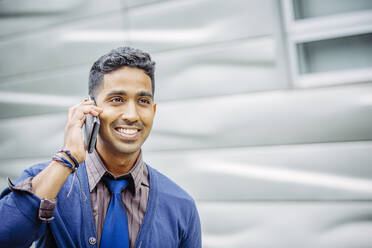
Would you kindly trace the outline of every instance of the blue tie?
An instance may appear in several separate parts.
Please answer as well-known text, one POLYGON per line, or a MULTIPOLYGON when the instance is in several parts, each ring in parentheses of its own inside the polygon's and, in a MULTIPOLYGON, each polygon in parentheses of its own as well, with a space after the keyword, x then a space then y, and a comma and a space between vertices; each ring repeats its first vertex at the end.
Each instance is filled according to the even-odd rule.
POLYGON ((100 247, 103 248, 116 248, 118 247, 129 248, 129 239, 128 222, 127 217, 126 210, 121 197, 121 192, 128 184, 128 180, 115 180, 106 176, 102 178, 107 184, 112 194, 111 199, 106 216, 102 232, 100 247))

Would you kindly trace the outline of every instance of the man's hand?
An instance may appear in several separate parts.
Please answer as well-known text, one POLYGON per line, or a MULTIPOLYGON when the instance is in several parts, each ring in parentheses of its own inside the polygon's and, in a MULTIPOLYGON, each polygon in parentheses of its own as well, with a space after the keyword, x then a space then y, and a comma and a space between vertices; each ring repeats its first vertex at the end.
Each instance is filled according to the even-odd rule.
POLYGON ((86 99, 81 103, 76 105, 70 108, 68 113, 68 117, 65 129, 64 138, 64 145, 63 150, 69 150, 79 163, 83 162, 85 159, 86 148, 84 143, 82 131, 82 127, 85 121, 85 114, 90 114, 94 116, 99 116, 100 113, 102 113, 103 109, 98 107, 94 105, 94 101, 89 101, 86 99))
MULTIPOLYGON (((68 114, 68 118, 65 130, 64 141, 64 149, 69 150, 79 163, 83 162, 85 159, 85 145, 82 133, 82 127, 85 121, 85 114, 91 114, 94 116, 98 116, 103 111, 102 108, 96 107, 93 101, 88 101, 85 98, 84 102, 71 107, 68 114)), ((54 199, 71 173, 71 169, 55 161, 51 161, 51 163, 42 171, 32 179, 32 187, 35 194, 40 198, 54 199)), ((64 158, 68 159, 70 158, 66 157, 64 158)))

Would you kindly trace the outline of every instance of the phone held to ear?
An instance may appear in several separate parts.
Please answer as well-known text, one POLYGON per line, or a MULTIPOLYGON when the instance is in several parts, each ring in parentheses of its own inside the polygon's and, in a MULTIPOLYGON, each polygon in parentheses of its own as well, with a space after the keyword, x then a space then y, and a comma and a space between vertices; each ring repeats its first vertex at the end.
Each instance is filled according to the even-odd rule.
MULTIPOLYGON (((90 114, 86 114, 85 116, 86 116, 85 122, 83 126, 83 135, 86 147, 87 147, 87 152, 92 153, 95 147, 97 138, 98 131, 100 126, 100 122, 99 118, 90 114)), ((91 100, 96 101, 92 98, 90 97, 87 99, 91 100)))

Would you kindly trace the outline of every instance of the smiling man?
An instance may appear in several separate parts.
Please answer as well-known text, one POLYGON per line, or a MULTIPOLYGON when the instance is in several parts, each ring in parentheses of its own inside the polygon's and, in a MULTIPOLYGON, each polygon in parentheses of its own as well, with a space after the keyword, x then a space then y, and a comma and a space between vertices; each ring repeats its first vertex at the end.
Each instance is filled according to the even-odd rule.
POLYGON ((35 165, 26 170, 14 184, 9 180, 9 187, 2 192, 0 203, 0 217, 3 221, 0 227, 0 247, 29 247, 35 240, 38 247, 112 247, 163 248, 180 247, 197 248, 201 247, 201 234, 199 216, 193 199, 183 190, 168 178, 145 163, 142 159, 141 147, 150 133, 156 111, 154 100, 154 64, 149 54, 129 47, 121 47, 111 51, 97 60, 91 68, 89 80, 89 94, 94 101, 85 100, 69 110, 65 131, 63 149, 57 153, 50 162, 35 165), (95 148, 92 153, 87 153, 83 138, 82 129, 87 114, 99 117, 100 127, 95 148))

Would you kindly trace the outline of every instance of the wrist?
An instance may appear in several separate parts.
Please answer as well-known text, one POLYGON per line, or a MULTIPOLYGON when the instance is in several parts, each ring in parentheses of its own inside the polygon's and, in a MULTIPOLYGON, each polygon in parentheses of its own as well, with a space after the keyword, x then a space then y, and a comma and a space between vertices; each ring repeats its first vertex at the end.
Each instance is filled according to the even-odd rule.
POLYGON ((71 151, 66 149, 63 149, 59 151, 59 153, 63 153, 67 155, 70 161, 72 161, 74 166, 77 167, 79 166, 80 162, 79 163, 75 156, 72 155, 71 151))
POLYGON ((65 146, 60 150, 57 152, 62 153, 63 153, 63 155, 73 162, 76 162, 77 164, 78 165, 84 161, 85 159, 85 152, 83 156, 80 152, 76 152, 76 149, 71 149, 66 146, 65 146), (77 161, 73 161, 74 158, 77 161), (68 153, 68 154, 65 152, 66 150, 68 153))
POLYGON ((73 173, 77 170, 79 166, 79 162, 77 160, 71 153, 69 150, 61 150, 55 154, 53 158, 53 160, 57 162, 65 167, 68 167, 71 171, 71 173, 73 173))

